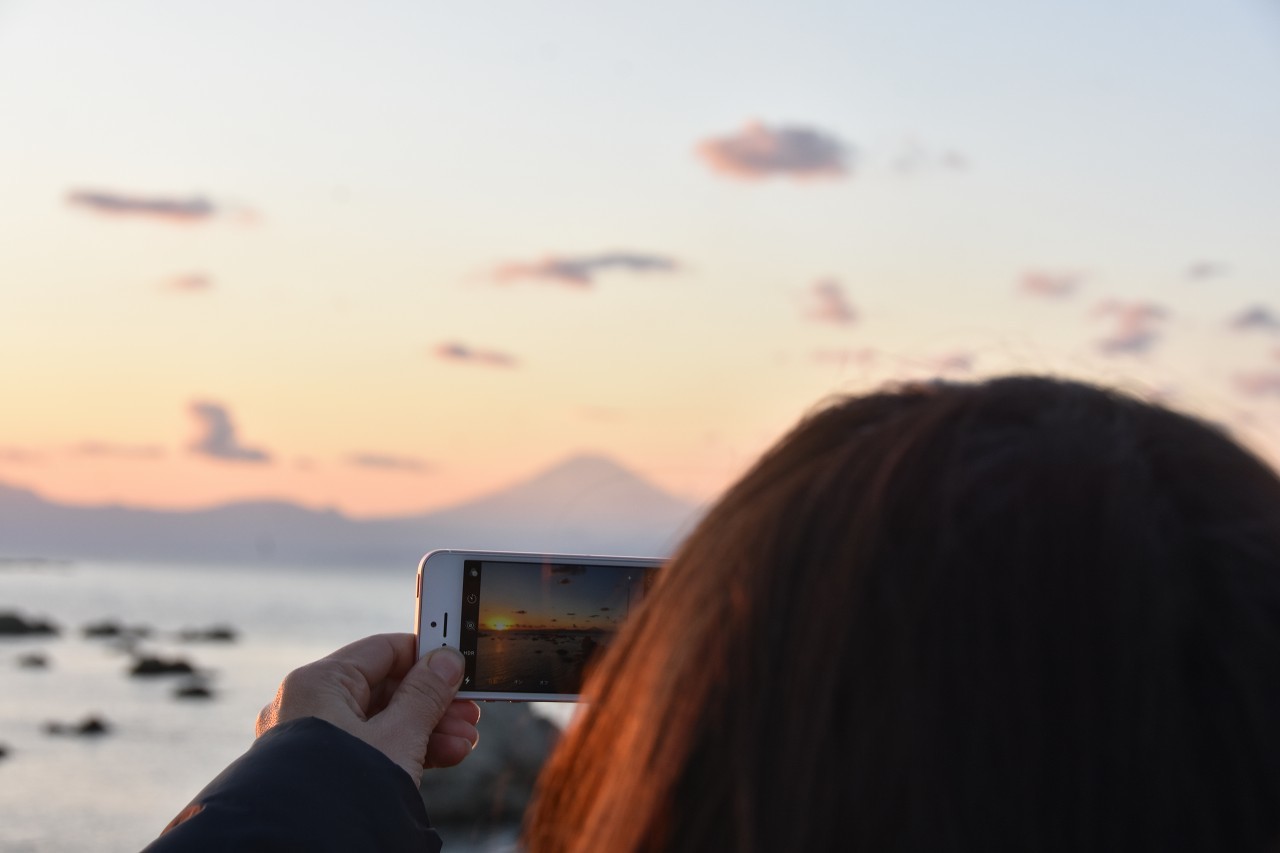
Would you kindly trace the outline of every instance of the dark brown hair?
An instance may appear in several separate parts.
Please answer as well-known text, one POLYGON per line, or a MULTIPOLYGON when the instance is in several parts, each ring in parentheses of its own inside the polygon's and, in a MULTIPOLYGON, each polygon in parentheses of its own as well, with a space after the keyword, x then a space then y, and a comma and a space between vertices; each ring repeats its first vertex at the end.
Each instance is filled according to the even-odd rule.
POLYGON ((667 568, 655 590, 609 651, 587 688, 589 704, 545 770, 524 837, 531 851, 737 850, 976 851, 1260 850, 1276 840, 1280 805, 1280 484, 1273 472, 1210 425, 1116 393, 1067 381, 1015 376, 972 385, 923 385, 836 402, 803 421, 713 507, 667 568))

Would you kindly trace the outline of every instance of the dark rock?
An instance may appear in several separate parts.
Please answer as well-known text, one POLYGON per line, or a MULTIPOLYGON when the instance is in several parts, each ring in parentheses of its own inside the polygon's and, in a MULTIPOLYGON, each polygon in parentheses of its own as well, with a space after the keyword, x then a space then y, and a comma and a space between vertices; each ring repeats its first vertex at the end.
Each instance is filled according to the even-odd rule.
POLYGON ((150 628, 146 626, 126 626, 116 621, 108 619, 86 625, 82 629, 83 635, 89 638, 124 639, 149 637, 152 633, 150 628))
POLYGON ((0 636, 55 635, 59 633, 59 628, 47 620, 33 619, 27 619, 12 611, 0 613, 0 636))
POLYGON ((525 703, 488 703, 483 705, 482 718, 478 726, 481 734, 480 747, 461 764, 443 773, 424 773, 421 790, 433 823, 493 827, 519 823, 528 804, 536 778, 559 736, 559 728, 552 722, 536 714, 525 703))
POLYGON ((33 652, 21 655, 18 659, 18 664, 21 668, 30 669, 44 669, 48 667, 49 663, 47 656, 39 652, 33 652))
POLYGON ((105 734, 110 731, 110 726, 101 718, 95 715, 90 715, 77 724, 70 724, 53 721, 47 722, 44 727, 46 733, 52 735, 87 736, 96 736, 105 734))
POLYGON ((91 716, 85 719, 76 730, 76 734, 81 735, 98 735, 107 733, 110 727, 100 718, 91 716))
POLYGON ((85 637, 96 638, 106 638, 119 637, 123 632, 123 627, 118 623, 108 620, 104 620, 83 626, 82 632, 85 637))
POLYGON ((195 668, 188 662, 182 658, 170 660, 149 656, 144 656, 136 659, 130 670, 130 676, 146 676, 182 674, 189 675, 195 673, 195 668))
POLYGON ((173 692, 174 698, 185 699, 209 699, 213 698, 213 692, 207 685, 202 682, 196 681, 191 681, 177 687, 173 692))
POLYGON ((207 628, 199 629, 186 628, 179 632, 179 639, 188 642, 234 642, 237 637, 236 631, 231 627, 226 625, 216 625, 207 628))

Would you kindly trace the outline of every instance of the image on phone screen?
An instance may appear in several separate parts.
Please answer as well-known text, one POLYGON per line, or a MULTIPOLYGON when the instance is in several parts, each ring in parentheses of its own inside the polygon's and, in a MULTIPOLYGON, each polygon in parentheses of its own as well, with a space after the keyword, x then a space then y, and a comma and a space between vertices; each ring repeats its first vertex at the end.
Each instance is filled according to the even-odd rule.
POLYGON ((632 609, 636 607, 655 581, 658 569, 634 566, 521 562, 480 559, 464 561, 462 629, 458 645, 467 663, 467 682, 472 690, 517 693, 579 693, 586 675, 632 609))

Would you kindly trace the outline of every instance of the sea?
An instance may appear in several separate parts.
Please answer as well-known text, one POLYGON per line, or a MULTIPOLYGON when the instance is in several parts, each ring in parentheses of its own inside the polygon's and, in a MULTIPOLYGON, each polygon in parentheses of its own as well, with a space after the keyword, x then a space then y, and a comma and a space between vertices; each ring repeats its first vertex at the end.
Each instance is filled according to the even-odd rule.
MULTIPOLYGON (((98 562, 0 564, 0 610, 50 622, 61 628, 57 636, 0 637, 0 845, 4 853, 80 851, 136 851, 145 846, 208 781, 252 744, 255 718, 288 671, 370 633, 412 630, 416 565, 401 571, 265 566, 150 565, 98 562), (138 654, 189 660, 212 695, 207 698, 179 698, 174 692, 190 679, 171 676, 136 677, 128 672, 138 654), (85 635, 84 627, 105 621, 147 630, 147 636, 132 643, 85 635), (103 721, 108 731, 97 735, 52 734, 49 727, 75 728, 91 717, 103 721), (229 628, 234 640, 197 639, 213 628, 229 628), (30 666, 32 657, 45 659, 45 666, 30 666)), ((446 837, 446 851, 511 850, 511 831, 454 842, 446 837)), ((563 723, 571 709, 564 706, 538 706, 541 713, 563 723)))
POLYGON ((551 692, 559 685, 573 691, 584 679, 591 657, 602 648, 611 635, 603 631, 520 632, 516 629, 494 632, 480 632, 477 640, 475 682, 478 689, 521 691, 533 691, 542 684, 544 692, 551 692))

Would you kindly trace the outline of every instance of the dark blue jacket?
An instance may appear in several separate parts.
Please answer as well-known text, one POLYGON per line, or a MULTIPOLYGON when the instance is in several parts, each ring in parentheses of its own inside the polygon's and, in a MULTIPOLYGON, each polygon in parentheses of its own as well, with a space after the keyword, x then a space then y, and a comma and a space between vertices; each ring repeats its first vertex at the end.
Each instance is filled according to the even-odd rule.
POLYGON ((438 853, 442 841, 430 824, 419 791, 407 773, 376 749, 320 719, 306 718, 283 723, 260 737, 249 750, 217 776, 165 829, 143 853, 171 853, 195 851, 426 851, 438 853))

